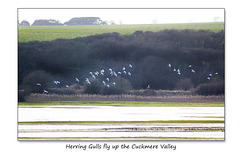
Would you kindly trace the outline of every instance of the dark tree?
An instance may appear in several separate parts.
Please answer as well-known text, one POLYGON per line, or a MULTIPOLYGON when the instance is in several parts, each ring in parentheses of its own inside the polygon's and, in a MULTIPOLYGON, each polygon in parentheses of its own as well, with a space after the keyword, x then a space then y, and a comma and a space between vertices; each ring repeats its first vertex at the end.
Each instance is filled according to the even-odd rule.
MULTIPOLYGON (((79 38, 71 39, 59 39, 52 41, 19 43, 18 50, 18 83, 20 88, 27 89, 32 88, 31 92, 41 92, 36 85, 38 81, 44 83, 44 80, 33 81, 43 75, 49 74, 54 78, 62 78, 62 81, 68 84, 75 84, 75 77, 78 77, 80 81, 78 84, 82 85, 89 74, 90 71, 98 71, 101 69, 107 70, 111 67, 114 71, 121 71, 123 66, 127 67, 130 62, 134 68, 127 68, 132 75, 130 76, 122 74, 118 75, 129 82, 119 81, 114 81, 117 83, 129 83, 133 89, 146 89, 149 84, 152 89, 185 89, 198 88, 196 93, 201 94, 209 94, 206 90, 210 89, 210 85, 213 94, 219 94, 224 93, 224 62, 224 44, 225 40, 224 31, 216 33, 210 31, 200 30, 165 30, 157 32, 144 32, 138 31, 130 35, 120 35, 117 33, 110 33, 79 38), (176 69, 181 69, 181 75, 177 75, 176 69), (210 73, 212 74, 211 80, 206 80, 210 73), (195 69, 196 73, 192 73, 191 69, 195 69), (215 78, 219 79, 212 83, 215 78), (170 63, 172 67, 167 66, 170 63), (40 70, 43 72, 35 72, 40 70), (190 63, 192 67, 189 68, 190 63)), ((85 93, 91 93, 114 94, 128 92, 120 88, 110 86, 110 89, 102 88, 102 80, 99 87, 99 83, 95 83, 94 87, 85 86, 85 93)))
POLYGON ((31 25, 34 26, 38 26, 47 25, 45 26, 52 25, 63 25, 63 24, 56 20, 52 19, 47 19, 49 20, 45 19, 41 19, 39 20, 35 20, 33 24, 31 25))
POLYGON ((30 26, 30 23, 28 21, 24 20, 20 23, 19 22, 19 26, 30 26))
POLYGON ((106 25, 106 22, 101 20, 99 17, 76 17, 74 18, 73 18, 68 21, 63 24, 65 25, 106 25))

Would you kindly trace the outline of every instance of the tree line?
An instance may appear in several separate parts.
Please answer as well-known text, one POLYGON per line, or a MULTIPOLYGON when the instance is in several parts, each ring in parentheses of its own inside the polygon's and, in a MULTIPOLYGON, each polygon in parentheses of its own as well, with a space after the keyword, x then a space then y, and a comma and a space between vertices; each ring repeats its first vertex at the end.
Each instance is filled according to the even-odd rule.
MULTIPOLYGON (((70 19, 70 20, 63 23, 59 22, 58 20, 52 19, 39 19, 35 20, 31 26, 44 26, 42 25, 46 26, 61 25, 106 25, 107 23, 106 21, 102 21, 101 18, 97 17, 77 17, 70 19)), ((21 21, 18 25, 21 26, 30 26, 30 23, 26 20, 21 21)))
MULTIPOLYGON (((118 33, 109 33, 73 39, 59 39, 51 41, 42 41, 44 42, 35 41, 24 43, 18 43, 18 82, 19 90, 30 90, 30 92, 41 93, 35 83, 41 82, 43 88, 55 87, 52 81, 57 79, 66 84, 76 84, 74 79, 78 77, 80 81, 79 85, 85 85, 85 78, 89 76, 89 72, 94 71, 98 71, 102 69, 107 70, 111 68, 115 70, 121 70, 122 66, 133 65, 131 72, 132 76, 127 76, 122 79, 118 79, 118 81, 123 81, 125 87, 133 89, 145 89, 150 85, 152 90, 157 90, 161 89, 166 90, 182 89, 186 90, 194 88, 198 94, 207 95, 215 95, 224 94, 224 65, 225 36, 224 31, 216 33, 206 30, 189 30, 167 30, 156 32, 146 31, 148 32, 137 31, 130 35, 121 35, 118 33), (179 69, 182 73, 179 75, 174 69, 179 69), (211 75, 211 80, 207 79, 211 75), (191 70, 194 69, 195 74, 191 70)), ((86 87, 86 93, 97 90, 96 84, 94 89, 86 87)), ((101 83, 101 81, 95 81, 95 83, 101 83)))

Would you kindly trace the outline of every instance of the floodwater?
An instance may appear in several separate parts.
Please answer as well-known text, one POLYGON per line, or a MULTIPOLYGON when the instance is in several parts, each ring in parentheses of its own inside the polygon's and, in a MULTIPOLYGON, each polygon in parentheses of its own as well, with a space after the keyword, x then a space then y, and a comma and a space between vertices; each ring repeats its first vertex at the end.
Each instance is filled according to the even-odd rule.
POLYGON ((140 121, 161 120, 223 120, 223 118, 217 118, 224 116, 224 107, 139 107, 105 106, 73 106, 73 108, 69 108, 69 106, 58 106, 54 107, 50 107, 44 108, 39 107, 35 108, 18 108, 18 122, 25 121, 137 121, 142 120, 140 121), (86 107, 84 108, 77 108, 79 107, 86 107))
MULTIPOLYGON (((141 121, 164 120, 224 120, 224 107, 139 107, 117 106, 45 106, 37 107, 18 107, 18 122, 40 121, 141 121)), ((21 140, 21 137, 44 137, 52 138, 57 137, 124 137, 148 137, 182 137, 186 140, 186 137, 192 138, 196 137, 201 138, 213 138, 219 140, 224 140, 224 124, 222 123, 168 123, 162 123, 160 124, 84 124, 74 125, 76 124, 60 125, 56 124, 26 125, 20 124, 18 127, 18 136, 21 140)))

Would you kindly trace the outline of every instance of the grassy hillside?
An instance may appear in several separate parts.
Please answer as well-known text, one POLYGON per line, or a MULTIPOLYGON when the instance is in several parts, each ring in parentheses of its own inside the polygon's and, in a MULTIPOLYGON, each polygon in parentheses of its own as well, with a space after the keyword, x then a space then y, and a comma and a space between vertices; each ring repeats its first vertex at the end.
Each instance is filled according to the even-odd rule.
POLYGON ((183 29, 210 30, 214 32, 218 32, 222 30, 224 30, 224 23, 222 22, 213 22, 209 23, 195 23, 173 24, 154 24, 132 25, 95 25, 67 26, 19 26, 18 31, 18 41, 20 42, 37 41, 49 41, 54 40, 58 38, 63 38, 70 39, 78 37, 84 37, 97 34, 109 33, 113 32, 117 32, 123 35, 127 34, 131 34, 135 32, 136 31, 154 31, 152 32, 160 31, 166 29, 183 29))

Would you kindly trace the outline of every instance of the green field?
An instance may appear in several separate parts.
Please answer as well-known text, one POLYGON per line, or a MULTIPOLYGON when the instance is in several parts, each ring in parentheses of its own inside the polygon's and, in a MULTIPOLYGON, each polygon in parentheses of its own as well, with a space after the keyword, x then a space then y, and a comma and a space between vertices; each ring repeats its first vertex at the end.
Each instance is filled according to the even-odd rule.
POLYGON ((70 26, 19 26, 18 29, 18 41, 20 42, 37 41, 49 41, 54 40, 58 38, 63 38, 70 39, 78 37, 84 37, 97 34, 116 32, 120 33, 122 35, 131 34, 135 32, 136 31, 152 31, 154 32, 163 30, 168 29, 183 29, 210 30, 214 32, 218 32, 222 30, 224 30, 224 23, 222 22, 213 22, 209 23, 195 23, 173 24, 153 24, 131 25, 92 25, 70 26))
POLYGON ((34 125, 39 124, 37 125, 44 124, 52 125, 57 124, 76 124, 146 124, 163 123, 197 123, 224 123, 224 120, 157 120, 153 121, 34 121, 22 122, 18 122, 18 124, 26 125, 30 125, 36 124, 34 125))
POLYGON ((18 106, 47 106, 66 105, 95 105, 114 106, 134 106, 159 107, 224 107, 224 102, 217 102, 199 103, 194 103, 176 102, 143 102, 137 101, 139 102, 131 101, 48 101, 44 102, 20 102, 19 101, 18 106))

